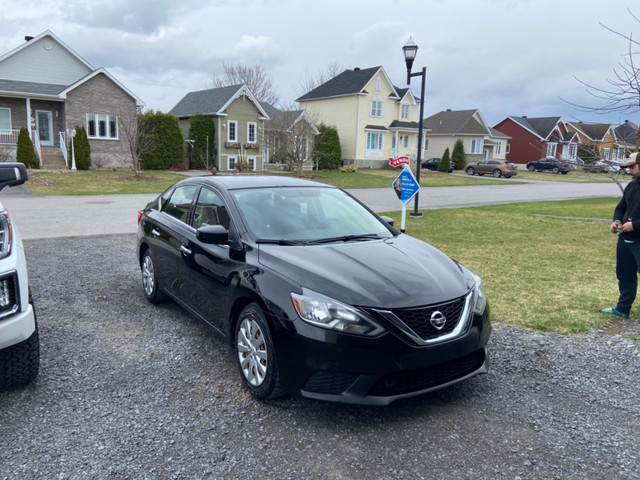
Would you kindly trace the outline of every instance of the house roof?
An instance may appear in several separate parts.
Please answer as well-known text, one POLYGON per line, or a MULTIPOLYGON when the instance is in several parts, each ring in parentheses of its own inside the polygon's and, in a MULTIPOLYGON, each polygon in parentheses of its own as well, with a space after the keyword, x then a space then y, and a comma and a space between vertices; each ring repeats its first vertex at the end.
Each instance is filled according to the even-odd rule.
MULTIPOLYGON (((343 96, 362 94, 368 93, 364 89, 374 76, 381 70, 389 82, 389 84, 395 91, 395 88, 386 75, 382 66, 378 66, 365 69, 355 68, 346 70, 324 83, 302 96, 295 100, 299 102, 343 96)), ((402 98, 396 90, 397 98, 402 98)), ((389 96, 396 98, 393 93, 389 96)))
POLYGON ((617 138, 623 141, 628 144, 635 145, 639 130, 638 125, 632 122, 627 120, 622 124, 616 127, 615 127, 614 131, 617 138))
POLYGON ((562 122, 562 117, 539 117, 531 118, 524 116, 522 117, 512 116, 507 117, 517 123, 534 134, 545 140, 553 131, 559 122, 562 122))
POLYGON ((586 136, 593 141, 602 141, 609 130, 613 128, 611 124, 595 123, 571 122, 567 123, 577 130, 578 130, 586 136))
POLYGON ((491 127, 489 127, 489 131, 491 132, 491 136, 494 138, 510 139, 511 137, 502 132, 498 131, 491 127))
POLYGON ((189 92, 168 112, 180 118, 190 117, 197 113, 201 113, 205 115, 226 116, 226 108, 237 98, 243 95, 247 96, 255 105, 259 112, 265 119, 270 118, 268 114, 260 103, 255 98, 246 85, 240 84, 197 91, 189 92))
POLYGON ((67 85, 44 84, 40 83, 0 79, 0 93, 4 96, 15 96, 34 95, 46 97, 56 97, 67 88, 67 85))
POLYGON ((288 130, 292 128, 297 123, 302 120, 306 120, 315 134, 320 134, 311 118, 305 110, 281 110, 265 102, 260 102, 261 105, 270 118, 270 121, 278 127, 288 130))
POLYGON ((408 130, 414 130, 412 129, 418 130, 419 128, 419 123, 414 121, 411 122, 405 121, 394 120, 389 126, 389 129, 408 130))
POLYGON ((489 128, 482 119, 478 110, 444 110, 423 120, 423 127, 430 129, 429 135, 449 134, 466 135, 491 135, 489 128))

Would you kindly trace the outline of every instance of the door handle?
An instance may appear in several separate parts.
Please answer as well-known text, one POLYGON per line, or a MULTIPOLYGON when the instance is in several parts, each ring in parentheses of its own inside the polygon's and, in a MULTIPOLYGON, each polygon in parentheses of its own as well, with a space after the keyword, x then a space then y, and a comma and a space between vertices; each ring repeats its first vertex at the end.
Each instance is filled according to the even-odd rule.
POLYGON ((180 247, 181 254, 182 253, 186 255, 191 255, 192 253, 193 252, 189 249, 183 244, 180 247))
POLYGON ((156 238, 160 236, 160 231, 154 228, 154 229, 151 230, 152 235, 156 238))

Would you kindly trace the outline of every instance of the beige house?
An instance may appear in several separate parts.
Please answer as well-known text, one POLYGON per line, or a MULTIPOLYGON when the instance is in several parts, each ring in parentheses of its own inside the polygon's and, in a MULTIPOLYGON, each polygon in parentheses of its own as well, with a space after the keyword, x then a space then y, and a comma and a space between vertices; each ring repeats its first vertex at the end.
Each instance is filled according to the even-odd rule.
POLYGON ((306 111, 316 125, 325 124, 336 128, 340 138, 343 162, 358 167, 381 167, 389 164, 389 157, 408 156, 414 160, 417 154, 418 134, 419 99, 415 98, 410 90, 395 87, 381 66, 364 69, 357 68, 345 71, 297 99, 302 109, 306 111))
POLYGON ((511 137, 488 126, 478 110, 459 110, 455 111, 448 109, 424 119, 423 128, 426 132, 426 140, 423 158, 442 157, 446 149, 452 154, 455 144, 460 139, 463 143, 467 163, 483 160, 495 159, 505 160, 509 142, 511 137))

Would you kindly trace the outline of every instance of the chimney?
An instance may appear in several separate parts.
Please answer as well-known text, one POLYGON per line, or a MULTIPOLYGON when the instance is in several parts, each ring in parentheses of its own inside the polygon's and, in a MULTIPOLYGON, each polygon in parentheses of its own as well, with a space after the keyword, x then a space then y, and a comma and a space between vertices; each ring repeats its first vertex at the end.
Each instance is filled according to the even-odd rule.
POLYGON ((32 36, 25 36, 24 38, 26 42, 27 42, 31 41, 34 37, 32 36))
POLYGON ((527 118, 527 116, 525 115, 523 115, 522 118, 527 118))
POLYGON ((450 109, 445 110, 448 112, 449 112, 453 111, 450 109))
POLYGON ((360 71, 360 67, 354 67, 354 71, 360 71))

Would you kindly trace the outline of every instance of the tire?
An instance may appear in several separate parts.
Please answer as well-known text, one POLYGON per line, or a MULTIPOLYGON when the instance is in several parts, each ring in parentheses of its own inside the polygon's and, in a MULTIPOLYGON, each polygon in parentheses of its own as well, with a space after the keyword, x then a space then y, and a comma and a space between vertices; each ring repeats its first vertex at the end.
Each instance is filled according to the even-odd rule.
POLYGON ((552 171, 554 174, 558 174, 559 173, 559 169, 558 167, 554 167, 552 170, 552 171))
POLYGON ((493 176, 496 178, 500 178, 502 176, 502 172, 498 169, 495 169, 493 172, 493 176))
POLYGON ((568 171, 562 171, 561 173, 564 175, 568 174, 568 171))
POLYGON ((466 173, 469 175, 474 175, 475 173, 475 169, 473 167, 469 167, 466 169, 466 173))
POLYGON ((275 347, 271 336, 271 332, 264 313, 258 304, 252 303, 243 308, 237 320, 235 332, 235 351, 239 369, 244 383, 254 397, 265 400, 277 398, 289 392, 283 374, 275 356, 275 347))
POLYGON ((504 177, 508 179, 509 178, 511 178, 511 175, 504 175, 504 177))
POLYGON ((529 165, 528 167, 527 165, 527 170, 531 171, 529 172, 533 172, 535 171, 535 167, 533 165, 529 165))
POLYGON ((155 272, 155 267, 149 250, 146 250, 143 256, 141 267, 142 280, 143 290, 148 301, 153 304, 166 303, 169 299, 169 297, 159 289, 157 278, 155 272))
MULTIPOLYGON (((38 376, 40 360, 39 337, 38 326, 35 309, 34 307, 34 315, 36 328, 32 335, 26 340, 7 348, 0 350, 0 389, 10 388, 25 385, 33 381, 38 376)), ((30 303, 33 308, 33 302, 30 295, 30 303)))

